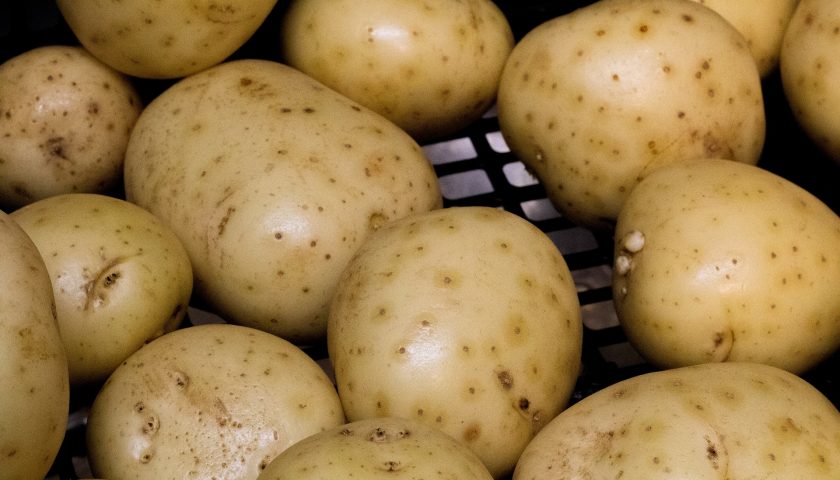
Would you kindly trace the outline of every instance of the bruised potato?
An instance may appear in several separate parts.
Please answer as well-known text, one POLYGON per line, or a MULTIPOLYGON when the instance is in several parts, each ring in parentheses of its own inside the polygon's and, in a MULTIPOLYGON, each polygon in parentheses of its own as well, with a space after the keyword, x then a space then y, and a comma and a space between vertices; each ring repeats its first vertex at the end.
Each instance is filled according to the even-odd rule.
POLYGON ((512 52, 503 71, 498 96, 498 115, 501 131, 512 152, 539 177, 555 207, 573 222, 595 229, 611 229, 627 194, 649 171, 660 165, 701 157, 716 157, 754 164, 759 160, 765 137, 765 115, 760 75, 744 37, 717 13, 691 0, 603 0, 542 23, 525 35, 512 52))
POLYGON ((759 167, 718 159, 704 159, 665 166, 651 173, 631 192, 619 216, 615 234, 614 302, 620 323, 637 350, 652 363, 663 368, 709 362, 742 361, 766 363, 798 373, 808 370, 840 347, 840 297, 836 288, 840 281, 840 217, 818 199, 795 184, 759 167))
POLYGON ((341 402, 350 421, 387 415, 415 419, 438 428, 470 447, 497 478, 510 472, 523 448, 536 432, 567 404, 578 376, 581 362, 582 323, 576 290, 566 263, 552 241, 533 225, 512 213, 488 207, 452 207, 405 218, 386 225, 369 237, 346 268, 330 307, 327 340, 341 402))
POLYGON ((437 429, 415 420, 391 417, 384 417, 361 420, 343 425, 311 436, 295 444, 278 455, 260 475, 259 480, 314 480, 352 478, 362 478, 368 480, 412 480, 420 478, 427 480, 492 480, 492 476, 477 456, 464 445, 437 429))
POLYGON ((112 197, 94 194, 64 194, 37 201, 12 213, 12 217, 27 233, 41 252, 52 280, 61 335, 67 353, 71 385, 102 381, 127 357, 148 341, 176 328, 184 317, 192 290, 192 268, 187 253, 174 233, 150 213, 131 203, 112 197))
POLYGON ((123 478, 146 479, 180 478, 255 479, 273 458, 291 445, 311 435, 344 424, 344 417, 334 386, 319 365, 303 351, 283 339, 255 329, 227 324, 208 324, 175 330, 154 340, 130 356, 108 379, 93 401, 87 427, 87 446, 93 474, 99 478, 123 478))
POLYGON ((785 479, 835 480, 840 469, 840 413, 823 394, 798 376, 772 366, 747 363, 718 363, 686 367, 644 374, 613 384, 583 399, 563 412, 544 428, 525 450, 517 465, 513 480, 545 480, 626 479, 664 480, 785 479))
POLYGON ((121 185, 123 160, 130 133, 142 109, 140 99, 133 85, 121 74, 96 59, 81 47, 53 45, 36 48, 5 61, 0 67, 0 186, 0 205, 11 210, 40 199, 64 193, 104 193, 121 185))

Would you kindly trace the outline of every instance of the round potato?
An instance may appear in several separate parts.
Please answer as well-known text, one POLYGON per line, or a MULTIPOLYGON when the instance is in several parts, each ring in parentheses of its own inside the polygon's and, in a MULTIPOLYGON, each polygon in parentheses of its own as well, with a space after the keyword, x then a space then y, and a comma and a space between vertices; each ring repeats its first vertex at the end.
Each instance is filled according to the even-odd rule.
POLYGON ((640 375, 609 386, 585 398, 563 412, 544 428, 525 450, 517 465, 513 480, 630 479, 663 480, 678 479, 710 480, 729 479, 785 479, 834 480, 840 470, 840 414, 827 398, 811 385, 787 371, 763 364, 739 363, 717 363, 692 366, 640 375))
POLYGON ((282 27, 282 55, 286 62, 342 93, 388 118, 419 140, 426 141, 454 133, 481 117, 495 101, 501 71, 514 43, 513 34, 505 16, 493 2, 486 0, 293 0, 285 15, 282 27))
POLYGON ((179 478, 256 479, 261 471, 278 454, 299 440, 345 423, 336 389, 319 365, 303 351, 283 339, 252 328, 227 324, 208 324, 180 329, 161 336, 135 352, 111 375, 97 395, 91 408, 87 429, 87 445, 93 474, 100 478, 123 478, 146 479, 179 478))
POLYGON ((265 60, 240 60, 220 65, 180 81, 152 101, 143 112, 130 139, 125 162, 126 197, 157 215, 175 231, 189 252, 195 271, 196 291, 217 312, 229 321, 265 330, 300 344, 324 339, 328 304, 342 270, 365 236, 390 220, 440 207, 442 200, 435 172, 417 142, 392 123, 290 67, 265 60))
POLYGON ((512 152, 538 176, 556 208, 573 222, 595 229, 611 229, 627 193, 654 167, 687 159, 710 156, 757 164, 765 139, 765 117, 761 81, 755 62, 742 35, 719 14, 691 0, 603 0, 545 22, 526 34, 511 53, 501 78, 498 100, 498 114, 501 130, 512 152))
POLYGON ((277 456, 259 476, 259 480, 315 480, 349 478, 360 478, 368 480, 413 480, 419 478, 429 480, 493 480, 492 476, 477 456, 464 445, 437 429, 415 420, 389 417, 360 420, 310 436, 290 447, 277 456))
POLYGON ((55 45, 36 48, 5 61, 0 67, 0 194, 0 205, 11 210, 40 199, 63 193, 85 192, 104 193, 121 184, 123 160, 130 133, 141 111, 141 101, 133 85, 122 75, 100 62, 80 47, 55 45))
POLYGON ((57 326, 53 293, 46 267, 36 247, 21 228, 6 214, 0 211, 0 330, 0 383, 3 391, 0 395, 0 477, 9 479, 24 478, 45 478, 59 451, 66 429, 69 405, 69 386, 67 361, 57 326))
POLYGON ((120 199, 96 194, 64 194, 37 201, 12 213, 12 217, 27 233, 41 252, 51 277, 57 308, 57 316, 61 335, 68 357, 71 385, 102 381, 126 358, 148 341, 176 328, 184 317, 192 290, 192 269, 187 253, 174 233, 150 213, 135 205, 120 199))
POLYGON ((665 368, 706 362, 747 361, 770 364, 799 374, 820 362, 840 346, 840 297, 836 288, 840 281, 840 218, 816 197, 794 184, 760 167, 717 159, 705 159, 664 166, 648 175, 630 194, 618 218, 615 236, 614 300, 619 319, 631 343, 652 363, 665 368))
POLYGON ((840 3, 830 0, 801 0, 786 31, 781 49, 780 66, 782 83, 786 97, 796 120, 809 137, 832 158, 840 164, 840 124, 837 120, 837 113, 840 109, 840 91, 837 87, 840 82, 840 38, 838 34, 840 23, 840 3))
POLYGON ((580 308, 573 281, 562 255, 544 233, 515 214, 488 207, 451 207, 395 221, 371 235, 345 270, 331 305, 327 341, 342 404, 350 421, 383 416, 395 416, 417 419, 442 430, 474 450, 496 478, 510 472, 523 448, 538 430, 567 404, 578 376, 581 362, 582 326, 580 308))
POLYGON ((169 0, 149 2, 145 0, 104 1, 100 0, 58 0, 57 4, 63 17, 82 45, 101 61, 119 71, 137 77, 162 79, 183 77, 222 62, 246 42, 267 18, 278 0, 226 0, 222 2, 207 0, 169 0))

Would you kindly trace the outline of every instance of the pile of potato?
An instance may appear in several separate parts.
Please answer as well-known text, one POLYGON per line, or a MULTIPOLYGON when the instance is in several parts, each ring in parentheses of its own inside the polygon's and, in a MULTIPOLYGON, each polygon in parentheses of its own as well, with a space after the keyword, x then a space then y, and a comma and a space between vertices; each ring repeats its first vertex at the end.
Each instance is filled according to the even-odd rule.
POLYGON ((840 414, 834 402, 803 377, 840 350, 840 215, 805 185, 764 167, 772 109, 763 93, 766 83, 777 77, 798 128, 833 167, 840 167, 840 64, 840 7, 829 0, 602 0, 580 3, 535 22, 515 23, 516 6, 485 0, 229 0, 218 2, 57 0, 54 12, 66 28, 64 42, 44 41, 7 54, 0 64, 0 385, 0 479, 43 479, 53 471, 76 394, 93 392, 84 410, 86 465, 96 479, 223 478, 227 479, 422 478, 565 480, 595 478, 836 479, 840 470, 840 414), (538 179, 553 207, 569 221, 613 240, 611 289, 616 314, 629 343, 651 369, 572 401, 586 362, 579 290, 562 253, 543 230, 497 205, 454 205, 446 200, 423 145, 451 138, 481 119, 495 116, 509 152, 538 179), (215 320, 193 324, 187 317, 200 309, 215 320))

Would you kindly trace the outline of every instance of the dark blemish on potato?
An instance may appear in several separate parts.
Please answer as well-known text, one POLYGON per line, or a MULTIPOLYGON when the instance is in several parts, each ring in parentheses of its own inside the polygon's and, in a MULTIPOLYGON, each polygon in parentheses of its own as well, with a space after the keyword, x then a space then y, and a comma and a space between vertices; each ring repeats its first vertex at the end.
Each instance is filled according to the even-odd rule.
POLYGON ((683 14, 682 16, 682 20, 688 23, 692 23, 694 20, 693 16, 688 14, 683 14))
POLYGON ((400 470, 402 464, 398 461, 387 461, 382 464, 381 468, 386 471, 393 472, 400 470))
POLYGON ((480 426, 476 424, 472 424, 464 430, 462 437, 467 442, 473 442, 479 438, 481 434, 480 426))
POLYGON ((497 377, 503 389, 510 390, 513 386, 513 378, 509 371, 505 370, 497 372, 497 377))
POLYGON ((218 232, 218 236, 222 236, 225 232, 226 226, 232 215, 236 211, 236 207, 228 207, 226 213, 220 221, 217 228, 218 232))
POLYGON ((523 397, 519 399, 518 405, 519 409, 523 411, 527 411, 528 410, 530 406, 530 402, 527 398, 523 397))
POLYGON ((303 110, 304 113, 310 114, 315 112, 315 109, 311 107, 305 107, 303 110))

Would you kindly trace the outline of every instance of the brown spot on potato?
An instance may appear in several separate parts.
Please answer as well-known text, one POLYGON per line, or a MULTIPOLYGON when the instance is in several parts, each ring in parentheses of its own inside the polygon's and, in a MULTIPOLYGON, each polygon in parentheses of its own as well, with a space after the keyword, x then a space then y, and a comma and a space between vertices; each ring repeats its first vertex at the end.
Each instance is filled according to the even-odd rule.
POLYGON ((481 433, 481 429, 479 425, 475 423, 473 423, 464 430, 462 437, 468 443, 476 441, 480 437, 481 433))

